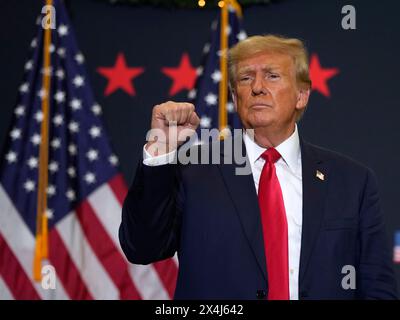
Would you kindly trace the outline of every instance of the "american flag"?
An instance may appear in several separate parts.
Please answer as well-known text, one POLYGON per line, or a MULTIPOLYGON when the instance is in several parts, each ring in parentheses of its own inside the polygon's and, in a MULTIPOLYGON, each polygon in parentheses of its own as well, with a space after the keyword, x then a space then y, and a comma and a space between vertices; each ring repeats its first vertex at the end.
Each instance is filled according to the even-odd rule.
POLYGON ((42 17, 38 17, 39 32, 31 43, 31 58, 26 62, 24 80, 19 89, 19 96, 4 152, 1 156, 0 183, 0 299, 170 299, 173 295, 177 273, 176 259, 170 259, 146 266, 132 265, 126 259, 119 245, 118 232, 121 216, 121 205, 127 191, 124 181, 118 170, 118 159, 113 153, 101 117, 101 107, 95 102, 84 65, 84 57, 78 49, 67 13, 61 1, 54 0, 53 5, 56 11, 56 28, 51 31, 51 44, 47 46, 51 60, 50 68, 44 68, 44 30, 41 23, 42 17), (39 157, 39 150, 42 143, 41 127, 44 117, 42 110, 42 101, 48 94, 50 109, 49 114, 47 207, 49 248, 47 264, 54 267, 56 275, 56 289, 45 289, 32 275, 35 242, 39 157), (46 92, 43 85, 43 72, 50 74, 50 91, 46 92))
POLYGON ((394 245, 393 258, 393 262, 397 264, 400 264, 400 230, 399 230, 395 232, 394 239, 394 245))
MULTIPOLYGON (((220 17, 212 23, 210 41, 206 43, 203 49, 203 61, 202 66, 197 69, 198 78, 196 85, 196 89, 190 90, 187 97, 193 101, 200 119, 200 124, 199 129, 220 128, 219 123, 219 102, 221 98, 219 88, 219 84, 223 76, 220 66, 220 57, 222 53, 221 46, 221 26, 225 27, 225 35, 227 38, 227 44, 229 48, 238 42, 247 38, 247 35, 243 28, 243 24, 241 16, 241 9, 236 1, 229 1, 227 8, 228 21, 225 26, 220 17)), ((225 111, 227 114, 227 124, 230 129, 240 128, 241 124, 235 110, 229 94, 226 92, 228 96, 225 111)))

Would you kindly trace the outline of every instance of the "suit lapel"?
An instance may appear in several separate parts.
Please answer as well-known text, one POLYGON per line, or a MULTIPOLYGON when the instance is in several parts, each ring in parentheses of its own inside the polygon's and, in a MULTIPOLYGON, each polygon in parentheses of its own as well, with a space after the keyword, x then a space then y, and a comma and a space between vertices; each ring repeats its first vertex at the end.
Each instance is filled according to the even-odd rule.
POLYGON ((302 231, 301 250, 300 261, 299 282, 300 284, 304 283, 304 278, 317 236, 320 229, 324 211, 324 207, 327 194, 327 188, 329 181, 329 174, 327 165, 316 153, 312 146, 301 139, 300 142, 301 146, 302 166, 303 198, 303 218, 302 231))
MULTIPOLYGON (((261 221, 257 195, 252 174, 250 169, 250 174, 242 175, 236 175, 236 168, 243 167, 235 162, 234 156, 233 159, 232 164, 220 164, 219 167, 225 183, 225 185, 228 190, 241 222, 244 232, 260 268, 266 280, 267 280, 266 271, 266 265, 263 241, 261 221)), ((243 140, 241 142, 235 145, 241 144, 242 148, 246 157, 247 165, 249 165, 245 146, 243 140)), ((223 147, 221 149, 222 159, 232 155, 224 155, 223 147)), ((237 136, 233 139, 239 139, 237 136)))
MULTIPOLYGON (((322 221, 329 177, 328 165, 318 156, 312 146, 300 139, 302 162, 303 202, 303 218, 300 262, 299 283, 303 283, 304 278, 313 249, 322 221), (318 172, 324 175, 322 181, 322 177, 318 172)), ((244 232, 260 268, 267 281, 267 275, 266 264, 258 199, 252 174, 244 175, 236 175, 236 168, 242 166, 236 163, 233 156, 224 154, 223 146, 221 146, 221 154, 223 159, 229 156, 233 158, 232 164, 220 164, 219 167, 221 173, 243 227, 244 232)), ((242 141, 241 145, 248 162, 244 141, 242 141)))

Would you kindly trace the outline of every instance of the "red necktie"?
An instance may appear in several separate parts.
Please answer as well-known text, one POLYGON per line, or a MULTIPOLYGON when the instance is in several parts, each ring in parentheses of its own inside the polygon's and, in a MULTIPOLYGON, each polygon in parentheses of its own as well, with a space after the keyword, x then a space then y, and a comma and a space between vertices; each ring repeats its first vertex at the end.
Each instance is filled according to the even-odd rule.
POLYGON ((261 156, 266 161, 262 170, 259 185, 258 195, 260 208, 267 268, 268 280, 268 300, 289 300, 289 295, 288 255, 288 232, 286 216, 281 188, 276 174, 275 163, 281 156, 275 148, 268 148, 261 156))

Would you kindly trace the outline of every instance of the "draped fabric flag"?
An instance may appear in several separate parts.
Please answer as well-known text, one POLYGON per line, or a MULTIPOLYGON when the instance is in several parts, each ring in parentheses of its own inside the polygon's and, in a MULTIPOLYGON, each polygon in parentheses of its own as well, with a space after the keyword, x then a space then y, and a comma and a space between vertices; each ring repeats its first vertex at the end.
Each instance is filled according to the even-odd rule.
POLYGON ((196 111, 200 118, 200 129, 207 129, 216 128, 220 130, 227 128, 232 129, 241 127, 239 119, 236 113, 228 91, 226 50, 247 37, 242 25, 242 14, 241 9, 236 0, 228 0, 222 9, 219 19, 213 22, 210 42, 205 45, 203 49, 204 56, 202 66, 197 69, 199 77, 196 84, 196 89, 189 91, 188 98, 193 100, 196 107, 196 111))
POLYGON ((399 230, 395 232, 394 239, 393 260, 393 262, 396 264, 400 264, 400 230, 399 230))
POLYGON ((84 66, 84 57, 79 51, 63 3, 58 0, 48 1, 47 12, 54 12, 55 29, 42 28, 43 17, 38 19, 39 30, 31 45, 31 57, 25 65, 24 81, 19 88, 19 96, 4 152, 1 156, 0 183, 0 299, 169 299, 173 296, 177 273, 177 262, 174 258, 146 266, 132 265, 126 259, 119 246, 118 229, 121 218, 121 208, 127 189, 122 177, 118 170, 118 161, 112 150, 101 119, 101 109, 94 99, 84 66), (45 194, 43 218, 38 206, 40 183, 45 194), (35 249, 42 248, 41 241, 47 249, 39 250, 41 259, 34 259, 35 249), (54 284, 50 285, 43 279, 50 276, 54 269, 54 284), (34 275, 34 260, 39 264, 39 274, 34 275), (45 164, 44 181, 40 168, 45 164), (47 157, 42 157, 41 151, 47 153, 47 157), (44 130, 47 119, 48 131, 44 130), (47 100, 48 110, 44 107, 47 100))

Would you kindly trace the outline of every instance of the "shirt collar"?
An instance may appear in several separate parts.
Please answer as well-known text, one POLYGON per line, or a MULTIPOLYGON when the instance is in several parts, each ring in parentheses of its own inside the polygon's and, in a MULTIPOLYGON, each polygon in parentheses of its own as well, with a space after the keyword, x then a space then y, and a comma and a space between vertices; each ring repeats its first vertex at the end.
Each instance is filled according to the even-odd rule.
MULTIPOLYGON (((297 173, 298 169, 300 153, 300 145, 297 125, 296 123, 295 129, 292 135, 287 139, 277 146, 275 148, 280 154, 282 158, 286 163, 289 167, 292 172, 297 173)), ((245 133, 244 134, 244 141, 249 161, 253 164, 259 159, 263 152, 268 149, 260 146, 245 133)))

